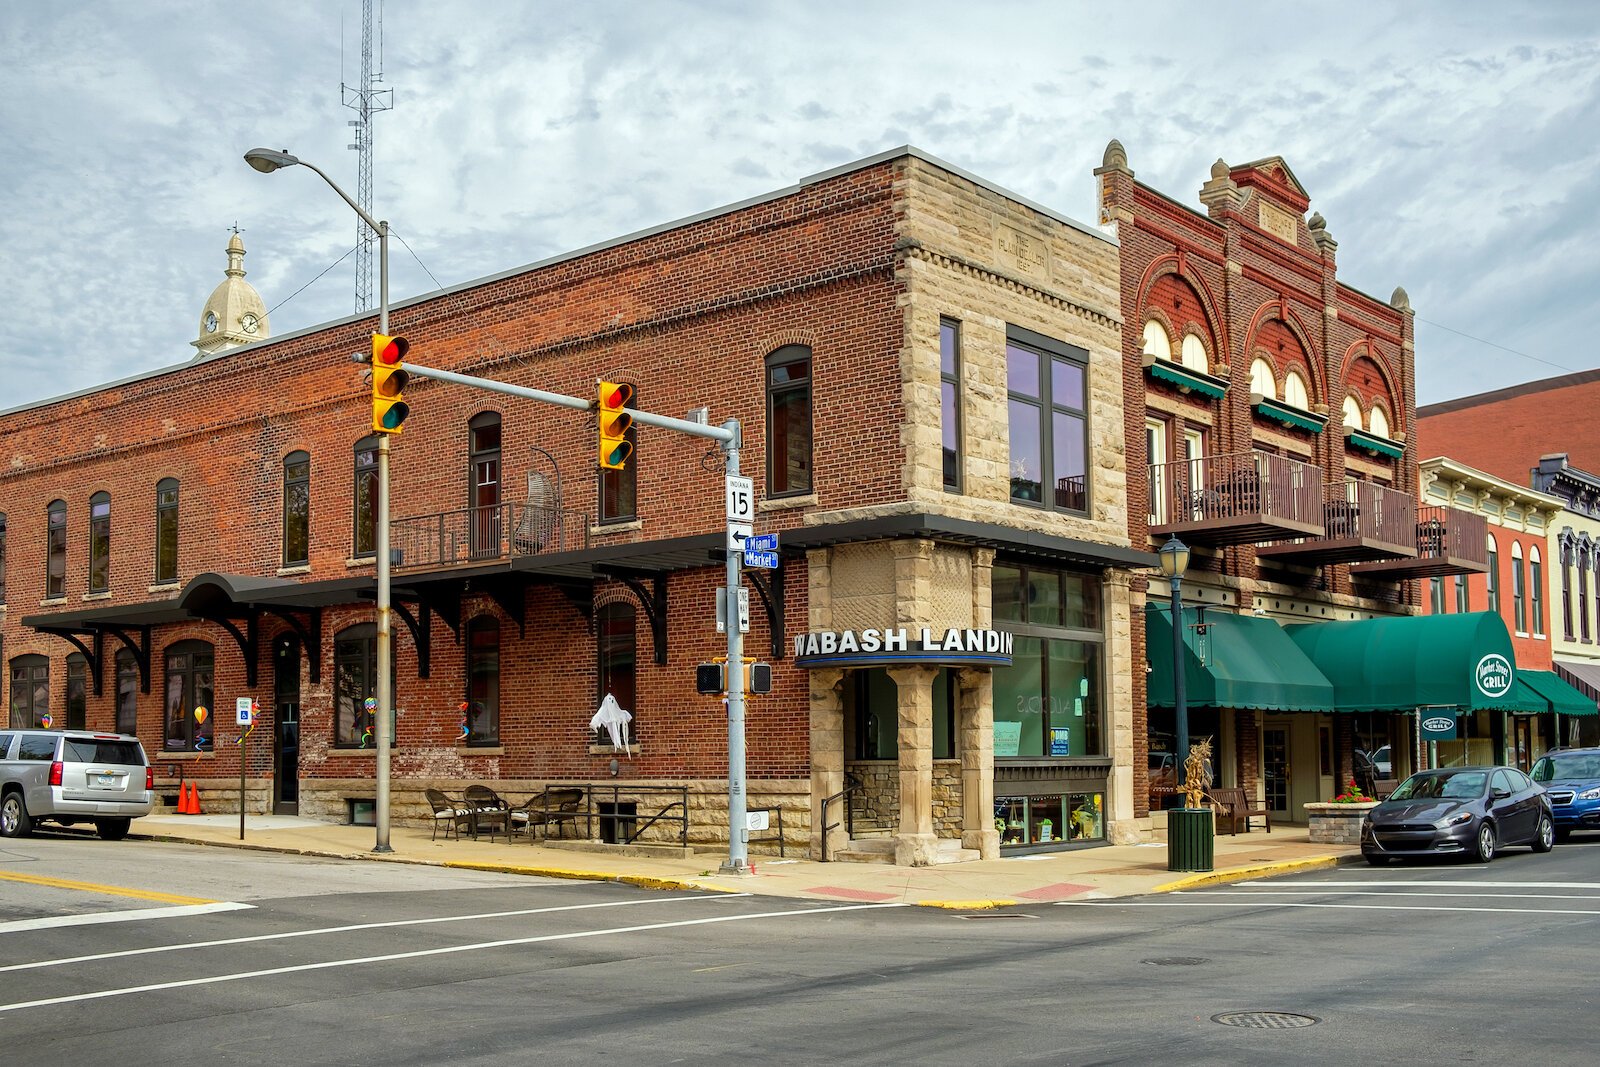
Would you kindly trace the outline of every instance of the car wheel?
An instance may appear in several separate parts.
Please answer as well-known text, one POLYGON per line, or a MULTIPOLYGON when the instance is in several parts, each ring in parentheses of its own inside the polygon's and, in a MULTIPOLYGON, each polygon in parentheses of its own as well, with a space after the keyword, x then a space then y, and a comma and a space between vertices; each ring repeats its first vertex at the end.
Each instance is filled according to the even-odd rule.
POLYGON ((1364 853, 1364 858, 1368 864, 1376 867, 1387 866, 1391 860, 1389 856, 1370 853, 1364 853))
POLYGON ((1541 813, 1531 846, 1534 852, 1541 853, 1546 853, 1552 850, 1555 840, 1555 832, 1553 822, 1549 815, 1541 813))
POLYGON ((123 839, 129 831, 131 819, 127 818, 109 818, 96 820, 96 830, 101 839, 109 841, 117 841, 123 839))
POLYGON ((1471 857, 1476 863, 1487 863, 1491 861, 1495 853, 1496 845, 1496 833, 1492 824, 1485 822, 1480 825, 1476 836, 1475 845, 1471 857))
POLYGON ((31 820, 28 814, 25 801, 21 793, 17 791, 7 793, 0 803, 0 837, 23 837, 28 835, 31 829, 31 820))

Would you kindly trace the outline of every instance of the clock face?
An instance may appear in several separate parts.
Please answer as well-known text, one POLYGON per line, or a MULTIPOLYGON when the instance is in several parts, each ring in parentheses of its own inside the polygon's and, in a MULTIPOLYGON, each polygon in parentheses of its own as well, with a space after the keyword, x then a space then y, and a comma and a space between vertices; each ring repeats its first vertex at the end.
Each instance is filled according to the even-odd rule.
POLYGON ((259 320, 253 313, 245 313, 241 319, 241 326, 244 331, 249 334, 255 334, 259 328, 259 320))
POLYGON ((205 317, 204 324, 205 329, 208 333, 215 332, 218 327, 218 320, 215 312, 208 312, 205 317))

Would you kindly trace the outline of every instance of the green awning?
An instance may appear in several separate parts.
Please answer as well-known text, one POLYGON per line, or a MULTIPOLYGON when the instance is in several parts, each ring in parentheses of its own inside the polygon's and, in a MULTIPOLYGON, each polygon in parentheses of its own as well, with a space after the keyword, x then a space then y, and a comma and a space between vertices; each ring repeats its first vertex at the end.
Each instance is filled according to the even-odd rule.
POLYGON ((1548 706, 1537 710, 1572 716, 1593 716, 1600 714, 1595 702, 1553 672, 1518 668, 1517 676, 1519 684, 1524 685, 1542 699, 1548 706))
POLYGON ((1333 684, 1335 711, 1402 712, 1424 707, 1456 707, 1460 712, 1481 709, 1512 711, 1516 704, 1514 654, 1509 632, 1498 613, 1479 612, 1290 625, 1284 628, 1293 641, 1333 684))
MULTIPOLYGON (((1185 649, 1185 691, 1187 706, 1266 710, 1325 712, 1333 710, 1334 687, 1290 639, 1284 629, 1271 619, 1233 614, 1217 608, 1205 611, 1203 634, 1197 630, 1201 621, 1199 609, 1187 608, 1182 611, 1185 649)), ((1147 677, 1147 705, 1154 707, 1172 707, 1174 702, 1172 656, 1173 640, 1170 609, 1153 603, 1146 606, 1146 650, 1151 670, 1147 677)))

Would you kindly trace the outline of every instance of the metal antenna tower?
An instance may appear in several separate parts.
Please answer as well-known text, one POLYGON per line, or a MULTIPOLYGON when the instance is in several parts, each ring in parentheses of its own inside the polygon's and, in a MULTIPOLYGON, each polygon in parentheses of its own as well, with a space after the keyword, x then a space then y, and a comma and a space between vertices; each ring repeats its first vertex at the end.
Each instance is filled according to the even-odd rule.
MULTIPOLYGON (((357 199, 362 211, 370 216, 372 212, 374 142, 372 120, 374 113, 393 108, 393 89, 379 88, 383 72, 374 70, 374 0, 363 0, 362 65, 359 85, 351 86, 341 82, 342 103, 359 113, 360 118, 347 122, 354 130, 354 142, 347 147, 358 153, 358 183, 357 199)), ((358 217, 357 236, 355 312, 359 313, 370 309, 373 304, 372 262, 376 233, 358 217)), ((381 50, 381 26, 378 46, 381 50)))

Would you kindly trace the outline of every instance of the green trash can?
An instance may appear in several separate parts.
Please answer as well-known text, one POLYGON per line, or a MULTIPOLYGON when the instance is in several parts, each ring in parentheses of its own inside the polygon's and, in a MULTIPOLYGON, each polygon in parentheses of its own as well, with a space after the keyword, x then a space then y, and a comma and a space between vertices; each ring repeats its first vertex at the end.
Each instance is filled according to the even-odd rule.
POLYGON ((1168 870, 1176 872, 1209 872, 1214 870, 1214 823, 1212 810, 1207 808, 1191 809, 1168 809, 1168 870))

